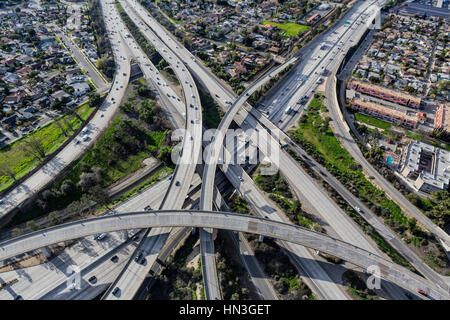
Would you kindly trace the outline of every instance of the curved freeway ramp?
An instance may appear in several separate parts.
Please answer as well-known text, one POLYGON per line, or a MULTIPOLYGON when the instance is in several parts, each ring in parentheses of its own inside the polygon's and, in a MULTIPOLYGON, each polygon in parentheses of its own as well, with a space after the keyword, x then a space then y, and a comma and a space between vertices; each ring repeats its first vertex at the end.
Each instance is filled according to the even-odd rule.
POLYGON ((251 216, 224 212, 216 212, 188 210, 172 210, 164 211, 136 212, 95 218, 73 222, 38 231, 0 243, 0 261, 17 255, 26 252, 60 242, 100 233, 123 230, 127 229, 173 227, 192 227, 213 228, 258 234, 298 244, 336 256, 364 269, 373 266, 378 266, 381 278, 392 282, 408 290, 416 293, 418 288, 427 291, 431 299, 448 300, 450 296, 449 292, 438 287, 433 283, 388 260, 355 246, 327 235, 289 224, 251 216))

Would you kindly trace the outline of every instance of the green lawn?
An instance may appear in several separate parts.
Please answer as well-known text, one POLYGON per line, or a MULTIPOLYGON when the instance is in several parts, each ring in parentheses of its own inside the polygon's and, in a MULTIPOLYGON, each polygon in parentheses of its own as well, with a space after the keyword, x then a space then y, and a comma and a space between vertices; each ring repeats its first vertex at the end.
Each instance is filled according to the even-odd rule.
POLYGON ((308 26, 295 23, 277 23, 265 20, 261 23, 265 25, 267 24, 279 27, 280 28, 285 31, 285 34, 288 35, 297 36, 300 31, 302 33, 307 31, 310 27, 308 26))
POLYGON ((382 129, 387 130, 391 127, 391 123, 384 121, 378 119, 373 117, 358 113, 355 114, 355 118, 358 122, 362 122, 376 127, 382 129))
POLYGON ((171 18, 170 16, 169 19, 172 23, 177 24, 181 24, 184 22, 171 18))
MULTIPOLYGON (((30 155, 25 149, 26 141, 32 137, 42 141, 43 147, 47 155, 55 151, 69 136, 75 132, 82 122, 74 116, 67 115, 63 115, 42 127, 4 147, 0 151, 0 164, 12 169, 16 174, 16 179, 22 177, 32 169, 40 162, 34 155, 30 155), (67 132, 67 136, 64 135, 62 131, 57 125, 58 122, 67 132), (70 123, 70 128, 65 122, 70 123)), ((77 112, 84 121, 94 109, 86 103, 78 107, 77 112)), ((0 175, 0 191, 6 188, 12 184, 14 180, 8 176, 4 175, 0 175)))
POLYGON ((412 132, 408 130, 406 133, 406 137, 407 136, 419 141, 423 141, 424 139, 424 137, 423 136, 419 134, 415 134, 412 132))

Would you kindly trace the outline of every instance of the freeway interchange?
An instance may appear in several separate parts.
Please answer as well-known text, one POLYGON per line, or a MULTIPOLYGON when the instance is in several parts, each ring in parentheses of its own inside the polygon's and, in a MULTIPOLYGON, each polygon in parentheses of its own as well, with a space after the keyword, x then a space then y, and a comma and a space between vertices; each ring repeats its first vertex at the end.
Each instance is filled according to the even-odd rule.
MULTIPOLYGON (((150 42, 173 69, 182 87, 183 98, 177 96, 138 45, 128 34, 114 3, 103 0, 102 6, 105 22, 113 48, 118 70, 111 90, 105 102, 106 113, 118 106, 114 101, 120 101, 130 73, 130 58, 134 57, 147 79, 157 87, 174 127, 186 128, 182 143, 180 160, 170 181, 166 180, 164 192, 158 204, 150 206, 161 211, 141 214, 128 212, 142 211, 149 201, 146 197, 135 201, 133 205, 120 210, 121 213, 59 226, 0 243, 0 260, 57 242, 100 233, 131 229, 133 234, 139 234, 137 244, 126 239, 117 240, 111 249, 102 251, 105 257, 119 247, 128 247, 130 252, 124 255, 120 265, 104 267, 105 277, 102 289, 107 289, 102 299, 133 299, 164 248, 170 247, 193 227, 200 227, 200 236, 203 280, 207 299, 222 299, 216 271, 214 243, 212 229, 220 229, 256 233, 280 239, 285 247, 291 249, 297 260, 298 267, 310 274, 314 289, 322 299, 347 299, 346 295, 335 285, 306 248, 311 248, 337 256, 353 264, 366 268, 377 264, 381 270, 381 278, 385 280, 385 288, 394 299, 404 299, 402 288, 417 293, 417 289, 426 290, 432 299, 449 299, 448 283, 428 267, 423 268, 424 279, 393 263, 355 226, 335 203, 327 197, 288 154, 280 148, 280 142, 288 140, 282 131, 280 136, 274 135, 277 129, 286 129, 302 114, 302 107, 297 102, 304 96, 311 98, 323 74, 335 73, 340 61, 353 42, 357 43, 367 27, 364 22, 373 18, 376 13, 374 4, 380 5, 382 1, 358 2, 339 23, 315 40, 297 56, 267 73, 250 86, 238 97, 208 70, 166 30, 136 1, 119 0, 120 4, 150 42), (265 155, 269 158, 275 154, 279 155, 279 168, 295 192, 304 195, 323 218, 332 226, 341 240, 336 239, 288 224, 281 212, 268 214, 263 208, 273 205, 260 193, 252 180, 239 165, 219 164, 219 154, 223 147, 225 134, 233 121, 245 130, 249 143, 262 150, 263 143, 274 148, 265 155), (202 149, 202 109, 194 78, 216 99, 226 112, 211 143, 207 147, 205 163, 202 171, 197 165, 202 149), (217 166, 223 172, 234 188, 238 190, 261 218, 213 212, 213 202, 219 210, 216 171, 217 166), (281 81, 283 87, 265 101, 261 113, 252 108, 246 101, 249 96, 289 64, 295 64, 292 71, 281 81), (195 179, 201 187, 198 206, 199 211, 181 211, 195 179), (255 132, 268 132, 263 141, 253 136, 255 132), (289 105, 295 112, 289 114, 284 112, 289 105), (299 257, 313 259, 308 264, 299 257), (138 263, 142 256, 147 263, 138 263), (321 41, 329 45, 324 50, 321 41), (349 26, 343 20, 353 21, 349 26), (150 228, 137 233, 141 228, 150 228), (195 173, 196 169, 202 180, 195 173)), ((85 258, 86 277, 105 264, 105 260, 94 265, 85 258)), ((51 292, 63 291, 61 276, 59 282, 48 285, 47 297, 52 298, 51 292)), ((67 295, 63 297, 87 299, 93 297, 88 283, 84 285, 85 296, 67 295)), ((16 196, 8 204, 12 207, 25 200, 29 195, 16 196)), ((106 124, 89 123, 99 133, 106 124)), ((239 150, 226 150, 231 156, 239 150)), ((418 259, 410 254, 415 264, 419 264, 418 259)), ((44 184, 33 186, 38 191, 44 184)), ((290 141, 293 147, 303 151, 290 141)), ((71 157, 76 158, 77 154, 72 153, 71 157)), ((327 78, 327 86, 332 82, 327 78)), ((387 228, 385 234, 391 235, 387 228)), ((372 220, 379 228, 384 229, 372 220)))

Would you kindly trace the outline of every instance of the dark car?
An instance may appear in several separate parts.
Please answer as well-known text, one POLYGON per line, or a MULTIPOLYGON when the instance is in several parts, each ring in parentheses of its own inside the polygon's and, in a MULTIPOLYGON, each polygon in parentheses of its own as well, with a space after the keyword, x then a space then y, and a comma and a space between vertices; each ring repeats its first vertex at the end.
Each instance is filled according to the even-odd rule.
POLYGON ((139 237, 139 234, 136 234, 132 236, 131 239, 132 241, 136 241, 139 237))
POLYGON ((97 280, 96 276, 93 276, 89 278, 88 281, 93 284, 97 282, 97 280))
POLYGON ((112 292, 113 295, 117 297, 121 296, 120 295, 120 290, 117 286, 112 292))
POLYGON ((114 255, 110 260, 115 263, 117 263, 119 259, 117 255, 114 255))
POLYGON ((135 257, 135 261, 138 262, 140 261, 143 256, 143 253, 141 252, 135 257))
POLYGON ((21 295, 17 295, 14 299, 15 300, 24 300, 22 296, 21 295))

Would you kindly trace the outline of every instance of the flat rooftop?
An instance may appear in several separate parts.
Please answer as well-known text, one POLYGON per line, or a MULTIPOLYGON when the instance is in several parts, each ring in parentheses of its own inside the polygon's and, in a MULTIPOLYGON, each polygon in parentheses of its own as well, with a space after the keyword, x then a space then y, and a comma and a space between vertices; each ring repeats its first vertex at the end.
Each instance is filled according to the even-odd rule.
POLYGON ((405 160, 405 166, 411 171, 421 171, 420 175, 424 182, 444 190, 444 186, 449 184, 450 178, 450 151, 445 150, 416 140, 408 145, 405 160))

